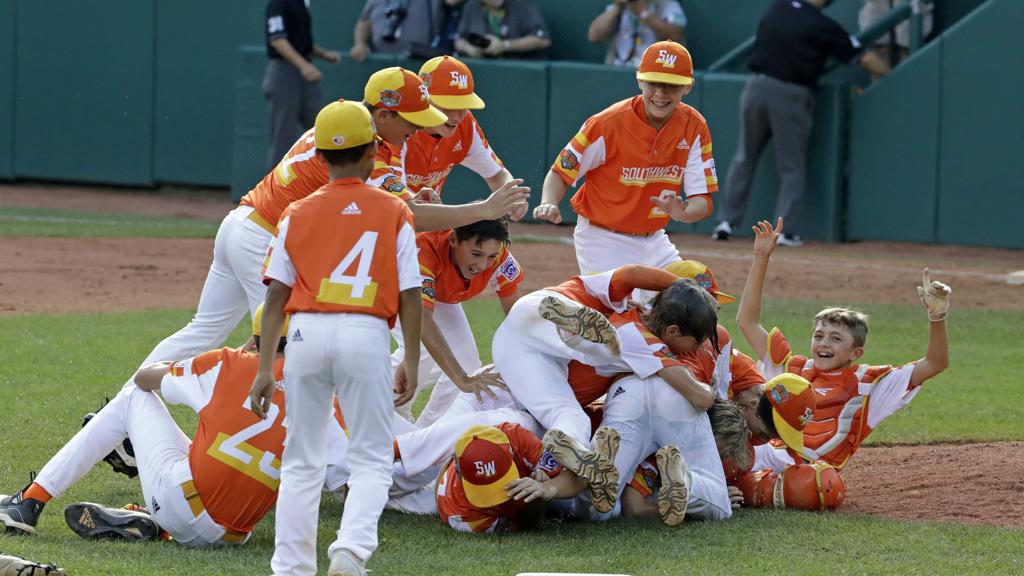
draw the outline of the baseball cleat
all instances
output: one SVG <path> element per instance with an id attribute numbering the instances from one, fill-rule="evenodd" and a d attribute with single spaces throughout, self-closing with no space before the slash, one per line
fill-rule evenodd
<path id="1" fill-rule="evenodd" d="M 595 435 L 595 447 L 597 451 L 592 451 L 560 430 L 549 428 L 543 439 L 543 446 L 563 467 L 588 481 L 588 492 L 595 510 L 602 513 L 611 511 L 617 503 L 619 474 L 614 465 L 614 459 L 619 443 L 619 433 L 613 429 L 602 426 Z M 597 442 L 598 435 L 602 439 Z"/>
<path id="2" fill-rule="evenodd" d="M 153 540 L 159 538 L 160 528 L 150 515 L 139 511 L 109 508 L 93 503 L 75 503 L 65 508 L 65 520 L 70 529 L 83 538 L 102 538 L 132 540 Z"/>
<path id="3" fill-rule="evenodd" d="M 553 296 L 546 296 L 541 301 L 538 308 L 538 312 L 541 317 L 551 322 L 569 334 L 578 336 L 586 341 L 604 345 L 612 355 L 618 356 L 620 349 L 619 339 L 613 325 L 606 317 L 596 310 L 569 300 Z"/>
<path id="4" fill-rule="evenodd" d="M 678 447 L 674 445 L 667 445 L 660 448 L 655 455 L 661 481 L 657 496 L 658 512 L 663 522 L 669 526 L 676 526 L 683 521 L 687 510 L 691 479 L 687 464 Z"/>
<path id="5" fill-rule="evenodd" d="M 17 556 L 7 554 L 0 552 L 0 576 L 66 576 L 66 572 L 62 569 L 55 566 L 36 563 Z"/>
<path id="6" fill-rule="evenodd" d="M 32 498 L 24 499 L 23 490 L 9 496 L 0 495 L 0 520 L 8 530 L 25 534 L 34 534 L 38 519 L 45 503 Z"/>
<path id="7" fill-rule="evenodd" d="M 366 572 L 362 567 L 360 562 L 350 553 L 344 550 L 338 550 L 332 557 L 328 572 L 328 576 L 366 576 Z"/>

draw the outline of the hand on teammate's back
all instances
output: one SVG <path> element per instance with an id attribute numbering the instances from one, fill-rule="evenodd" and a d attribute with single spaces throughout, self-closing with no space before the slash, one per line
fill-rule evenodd
<path id="1" fill-rule="evenodd" d="M 254 380 L 250 393 L 250 407 L 253 412 L 262 419 L 266 419 L 271 405 L 271 400 L 276 387 L 276 383 L 272 373 L 260 371 Z"/>

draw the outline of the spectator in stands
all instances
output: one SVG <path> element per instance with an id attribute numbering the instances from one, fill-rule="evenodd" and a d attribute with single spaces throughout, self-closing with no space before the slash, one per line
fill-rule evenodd
<path id="1" fill-rule="evenodd" d="M 826 60 L 831 56 L 843 62 L 857 63 L 873 74 L 884 75 L 890 68 L 875 53 L 864 50 L 859 41 L 820 10 L 827 0 L 776 0 L 768 9 L 759 23 L 749 67 L 753 73 L 747 81 L 740 100 L 740 141 L 728 171 L 723 206 L 713 238 L 726 241 L 742 218 L 759 157 L 769 139 L 773 139 L 780 182 L 775 214 L 786 222 L 786 234 L 778 238 L 778 245 L 799 247 L 802 243 L 797 215 L 799 201 L 804 191 L 807 146 L 813 122 L 813 89 L 824 72 Z"/>
<path id="2" fill-rule="evenodd" d="M 893 29 L 886 35 L 877 40 L 871 49 L 884 61 L 893 67 L 907 57 L 909 44 L 909 23 L 905 21 Z M 861 32 L 865 31 L 880 20 L 893 9 L 907 3 L 907 0 L 863 0 L 863 5 L 858 14 L 858 25 Z M 926 0 L 921 2 L 922 18 L 922 40 L 930 34 L 933 28 L 933 4 Z"/>
<path id="3" fill-rule="evenodd" d="M 353 46 L 350 51 L 350 55 L 356 62 L 362 62 L 370 52 L 398 54 L 430 58 L 440 54 L 440 36 L 444 19 L 446 3 L 450 4 L 452 0 L 366 0 L 363 10 L 356 24 L 353 34 Z"/>
<path id="4" fill-rule="evenodd" d="M 459 53 L 472 57 L 507 57 L 530 58 L 540 57 L 542 50 L 548 47 L 551 43 L 547 26 L 539 10 L 528 0 L 467 0 L 464 7 L 455 46 Z"/>
<path id="5" fill-rule="evenodd" d="M 591 22 L 588 32 L 588 40 L 593 43 L 600 43 L 611 39 L 605 61 L 606 64 L 634 68 L 638 66 L 645 50 L 656 41 L 670 40 L 683 44 L 686 20 L 682 7 L 676 0 L 615 0 Z"/>
<path id="6" fill-rule="evenodd" d="M 263 80 L 262 90 L 270 105 L 270 141 L 266 162 L 269 170 L 273 168 L 290 148 L 299 133 L 312 127 L 316 116 L 321 108 L 319 83 L 323 75 L 312 62 L 313 58 L 318 57 L 332 63 L 340 62 L 340 55 L 337 51 L 326 50 L 312 42 L 311 17 L 304 0 L 269 0 L 265 7 L 267 53 L 269 60 Z"/>

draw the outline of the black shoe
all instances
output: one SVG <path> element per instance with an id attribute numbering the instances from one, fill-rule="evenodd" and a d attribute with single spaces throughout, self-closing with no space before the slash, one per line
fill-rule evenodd
<path id="1" fill-rule="evenodd" d="M 138 474 L 137 464 L 135 458 L 133 447 L 129 438 L 125 438 L 121 444 L 103 458 L 103 460 L 112 466 L 113 470 L 117 473 L 123 474 L 131 478 L 135 478 Z M 95 418 L 96 413 L 88 413 L 83 420 L 82 426 L 85 427 L 94 416 Z M 109 402 L 109 399 L 105 399 L 104 406 Z"/>
<path id="2" fill-rule="evenodd" d="M 0 520 L 8 530 L 25 534 L 35 534 L 35 529 L 40 514 L 45 505 L 44 502 L 32 498 L 24 499 L 23 490 L 9 496 L 3 496 L 0 500 Z M 26 488 L 33 482 L 36 474 L 32 473 L 30 483 Z"/>
<path id="3" fill-rule="evenodd" d="M 108 508 L 98 504 L 82 502 L 69 505 L 65 510 L 65 520 L 70 529 L 83 538 L 102 538 L 132 540 L 155 540 L 159 536 L 160 528 L 150 515 L 143 512 L 123 509 Z"/>

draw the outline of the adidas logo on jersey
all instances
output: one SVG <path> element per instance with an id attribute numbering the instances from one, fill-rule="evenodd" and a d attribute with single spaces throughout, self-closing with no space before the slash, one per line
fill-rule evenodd
<path id="1" fill-rule="evenodd" d="M 463 149 L 461 141 L 459 141 L 455 146 L 453 149 L 454 152 L 457 152 L 462 150 Z"/>
<path id="2" fill-rule="evenodd" d="M 296 330 L 292 336 L 290 341 L 293 342 L 302 342 L 303 340 L 301 333 L 299 329 L 296 329 Z"/>
<path id="3" fill-rule="evenodd" d="M 689 145 L 688 141 L 684 138 L 681 138 L 677 146 L 677 150 L 682 150 L 689 149 Z"/>
<path id="4" fill-rule="evenodd" d="M 342 215 L 359 215 L 362 213 L 361 211 L 355 202 L 351 202 L 342 212 Z"/>
<path id="5" fill-rule="evenodd" d="M 612 398 L 614 398 L 625 392 L 625 391 L 620 385 L 613 394 Z"/>

